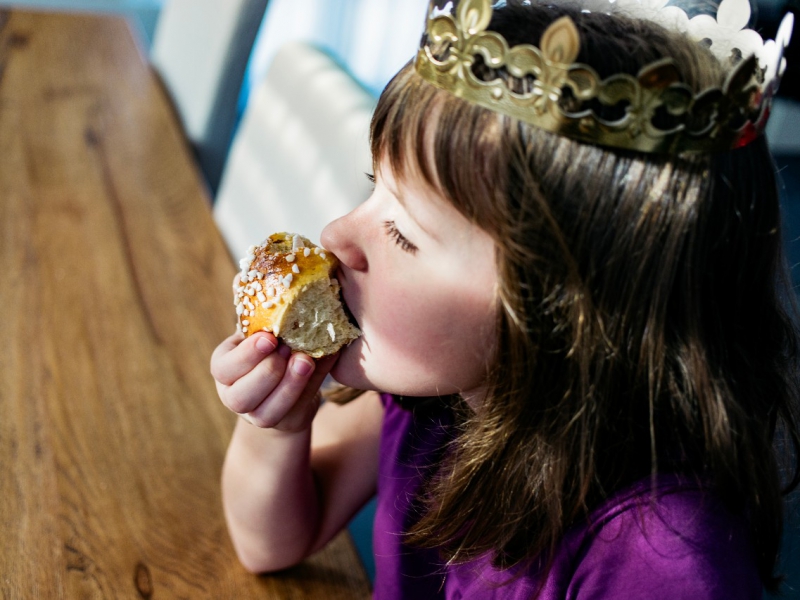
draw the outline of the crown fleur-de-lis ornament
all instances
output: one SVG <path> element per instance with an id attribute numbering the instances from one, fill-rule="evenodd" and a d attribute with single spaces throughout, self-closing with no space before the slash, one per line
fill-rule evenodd
<path id="1" fill-rule="evenodd" d="M 470 102 L 516 118 L 540 128 L 588 143 L 647 152 L 676 154 L 718 152 L 742 146 L 756 138 L 765 128 L 771 102 L 786 64 L 783 54 L 791 36 L 794 16 L 786 15 L 775 39 L 764 43 L 757 33 L 745 27 L 751 15 L 748 0 L 722 0 L 715 18 L 704 14 L 691 19 L 679 8 L 665 5 L 667 0 L 585 0 L 584 10 L 622 15 L 628 18 L 645 18 L 673 29 L 708 48 L 728 69 L 724 83 L 695 94 L 682 80 L 679 71 L 669 56 L 646 66 L 635 76 L 621 72 L 602 80 L 591 66 L 575 62 L 580 54 L 580 36 L 575 23 L 566 15 L 555 20 L 543 32 L 538 46 L 527 43 L 511 47 L 499 33 L 489 30 L 493 10 L 491 0 L 462 0 L 447 14 L 430 3 L 426 32 L 415 63 L 417 72 L 430 83 Z M 626 105 L 624 114 L 615 120 L 603 119 L 586 106 L 591 99 L 609 106 Z M 671 118 L 659 121 L 655 116 L 666 113 Z"/>

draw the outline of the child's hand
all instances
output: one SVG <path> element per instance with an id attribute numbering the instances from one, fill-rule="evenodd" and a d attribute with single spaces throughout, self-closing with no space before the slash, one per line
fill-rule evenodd
<path id="1" fill-rule="evenodd" d="M 301 352 L 292 354 L 288 347 L 279 345 L 277 339 L 270 333 L 258 333 L 246 339 L 238 332 L 224 341 L 215 349 L 211 359 L 211 373 L 215 380 L 219 397 L 225 406 L 258 427 L 274 429 L 287 432 L 300 432 L 309 427 L 319 406 L 319 387 L 336 360 L 336 356 L 325 357 L 317 362 Z"/>

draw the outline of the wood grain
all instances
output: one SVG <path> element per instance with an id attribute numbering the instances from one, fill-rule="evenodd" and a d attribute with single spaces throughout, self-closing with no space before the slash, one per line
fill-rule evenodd
<path id="1" fill-rule="evenodd" d="M 110 17 L 0 11 L 0 340 L 0 594 L 4 598 L 368 598 L 369 586 L 346 533 L 302 566 L 271 577 L 248 575 L 235 558 L 222 517 L 219 484 L 220 466 L 235 420 L 218 401 L 207 367 L 212 348 L 234 328 L 234 316 L 229 289 L 235 267 L 214 225 L 205 190 L 169 104 L 123 20 Z"/>

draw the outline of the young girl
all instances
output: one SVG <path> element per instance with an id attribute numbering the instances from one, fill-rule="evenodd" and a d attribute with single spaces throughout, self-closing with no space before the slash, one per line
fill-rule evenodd
<path id="1" fill-rule="evenodd" d="M 781 484 L 797 484 L 798 466 L 786 460 L 798 451 L 796 339 L 783 272 L 775 172 L 762 135 L 764 111 L 776 84 L 786 34 L 756 58 L 737 50 L 719 59 L 689 35 L 698 23 L 666 9 L 644 19 L 609 10 L 515 2 L 492 8 L 488 0 L 463 0 L 450 11 L 433 1 L 419 56 L 393 79 L 379 101 L 372 124 L 375 190 L 365 203 L 324 230 L 321 243 L 338 256 L 343 297 L 364 335 L 336 356 L 318 361 L 284 347 L 270 333 L 227 338 L 213 354 L 211 366 L 223 404 L 240 415 L 223 469 L 223 496 L 230 532 L 241 561 L 253 573 L 291 567 L 326 544 L 374 493 L 379 497 L 375 522 L 376 598 L 757 598 L 780 583 L 773 573 L 781 535 Z M 319 387 L 327 374 L 356 391 L 350 403 L 319 403 Z M 712 48 L 725 44 L 709 29 Z M 678 26 L 677 34 L 654 21 Z"/>

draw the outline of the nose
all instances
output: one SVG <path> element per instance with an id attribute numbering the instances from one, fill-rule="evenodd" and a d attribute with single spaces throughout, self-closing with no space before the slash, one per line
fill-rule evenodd
<path id="1" fill-rule="evenodd" d="M 363 247 L 359 240 L 361 239 L 361 232 L 356 214 L 357 209 L 331 222 L 323 229 L 320 239 L 322 246 L 334 253 L 342 265 L 354 270 L 365 271 L 368 264 L 367 257 Z"/>

